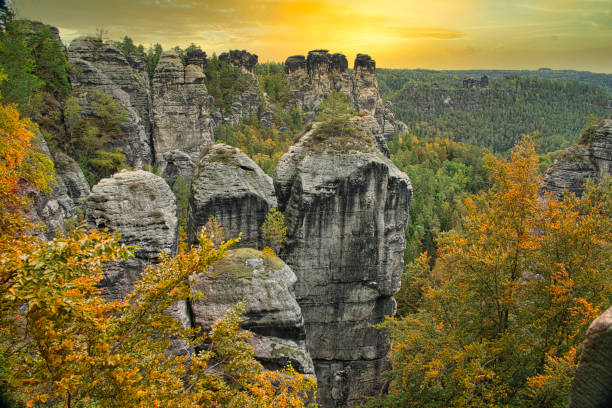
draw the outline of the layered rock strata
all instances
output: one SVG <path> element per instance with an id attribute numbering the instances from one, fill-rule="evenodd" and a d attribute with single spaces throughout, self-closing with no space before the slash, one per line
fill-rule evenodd
<path id="1" fill-rule="evenodd" d="M 211 113 L 215 100 L 209 95 L 206 87 L 203 82 L 204 74 L 200 65 L 188 65 L 184 67 L 178 54 L 174 51 L 167 51 L 162 54 L 156 67 L 152 82 L 153 103 L 152 101 L 153 146 L 155 153 L 155 162 L 162 171 L 166 164 L 165 154 L 175 150 L 179 150 L 189 155 L 192 161 L 197 161 L 202 147 L 214 143 L 214 130 L 215 122 Z"/>
<path id="2" fill-rule="evenodd" d="M 262 248 L 264 243 L 260 227 L 264 221 L 269 209 L 277 205 L 271 178 L 262 171 L 259 166 L 238 149 L 222 144 L 216 144 L 204 150 L 193 175 L 189 205 L 188 230 L 188 236 L 190 243 L 197 244 L 197 238 L 201 229 L 213 215 L 224 229 L 226 238 L 235 238 L 242 232 L 242 239 L 237 245 L 243 247 Z"/>
<path id="3" fill-rule="evenodd" d="M 324 135 L 320 124 L 316 124 L 280 160 L 275 173 L 274 182 L 280 209 L 284 212 L 288 231 L 285 260 L 297 275 L 296 296 L 305 318 L 307 347 L 314 361 L 318 384 L 319 403 L 324 407 L 356 406 L 366 396 L 378 392 L 382 385 L 381 372 L 388 367 L 389 345 L 386 336 L 372 327 L 397 310 L 393 294 L 399 290 L 405 244 L 405 236 L 412 190 L 409 178 L 381 153 L 374 137 L 368 130 L 368 117 L 352 119 L 350 134 L 334 137 Z"/>
<path id="4" fill-rule="evenodd" d="M 27 215 L 31 223 L 42 228 L 33 231 L 38 238 L 48 240 L 63 232 L 67 223 L 76 218 L 78 214 L 77 206 L 82 204 L 84 200 L 89 194 L 89 186 L 79 166 L 70 157 L 59 151 L 51 152 L 43 138 L 39 136 L 37 143 L 41 152 L 54 162 L 55 170 L 54 180 L 49 184 L 50 192 L 35 190 L 22 192 L 29 195 L 32 199 L 32 204 L 27 211 Z"/>
<path id="5" fill-rule="evenodd" d="M 569 408 L 602 408 L 612 406 L 612 307 L 595 319 L 588 329 L 580 362 L 575 374 L 571 389 Z"/>
<path id="6" fill-rule="evenodd" d="M 67 51 L 67 57 L 72 66 L 70 79 L 76 98 L 83 109 L 82 114 L 86 116 L 95 116 L 95 108 L 92 104 L 92 98 L 88 96 L 91 89 L 97 89 L 110 97 L 128 112 L 127 120 L 120 126 L 127 137 L 115 141 L 115 147 L 120 147 L 126 156 L 130 165 L 137 166 L 154 163 L 150 143 L 150 117 L 151 93 L 146 63 L 142 57 L 134 55 L 125 56 L 116 46 L 96 42 L 86 38 L 80 38 L 72 41 Z"/>
<path id="7" fill-rule="evenodd" d="M 612 175 L 612 120 L 606 118 L 599 126 L 592 130 L 589 140 L 585 140 L 567 149 L 556 158 L 553 164 L 544 174 L 542 191 L 551 193 L 561 199 L 564 190 L 568 190 L 580 196 L 584 190 L 584 184 L 589 179 L 598 180 L 604 175 Z"/>
<path id="8" fill-rule="evenodd" d="M 208 271 L 193 275 L 190 279 L 191 290 L 205 295 L 191 303 L 191 310 L 194 325 L 208 331 L 215 321 L 222 317 L 227 310 L 239 302 L 245 302 L 244 320 L 240 327 L 251 331 L 255 334 L 249 341 L 254 348 L 256 358 L 268 369 L 282 369 L 288 362 L 299 372 L 314 376 L 314 366 L 305 345 L 304 323 L 301 310 L 293 294 L 296 278 L 292 270 L 279 258 L 271 256 L 264 257 L 262 253 L 249 247 L 229 251 L 225 258 L 219 261 Z"/>
<path id="9" fill-rule="evenodd" d="M 146 265 L 158 263 L 161 252 L 171 256 L 176 253 L 178 244 L 177 211 L 176 199 L 166 182 L 160 177 L 142 170 L 132 171 L 123 170 L 109 178 L 103 179 L 93 187 L 91 193 L 86 202 L 86 214 L 89 227 L 100 230 L 106 229 L 121 234 L 121 243 L 138 246 L 134 257 L 126 261 L 106 264 L 104 271 L 104 277 L 101 283 L 103 290 L 102 296 L 114 300 L 121 299 L 131 291 L 135 282 Z"/>
<path id="10" fill-rule="evenodd" d="M 314 50 L 309 52 L 307 58 L 299 55 L 288 57 L 285 63 L 285 73 L 298 105 L 306 113 L 309 119 L 313 120 L 320 104 L 328 94 L 335 90 L 342 92 L 348 97 L 355 110 L 375 117 L 380 127 L 380 131 L 388 139 L 396 132 L 402 132 L 407 129 L 406 125 L 396 119 L 390 104 L 384 104 L 375 75 L 375 62 L 370 56 L 363 54 L 358 54 L 354 62 L 354 68 L 351 74 L 348 70 L 348 62 L 345 56 L 337 53 L 331 54 L 326 50 Z"/>

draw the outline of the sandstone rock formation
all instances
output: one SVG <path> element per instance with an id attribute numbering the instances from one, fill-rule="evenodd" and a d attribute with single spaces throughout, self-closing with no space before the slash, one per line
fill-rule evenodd
<path id="1" fill-rule="evenodd" d="M 257 77 L 254 73 L 254 68 L 258 61 L 258 56 L 250 53 L 244 50 L 231 50 L 228 52 L 222 53 L 219 57 L 219 59 L 239 69 L 242 75 L 248 76 L 247 82 L 248 86 L 246 90 L 240 94 L 235 96 L 232 102 L 231 108 L 231 112 L 223 117 L 223 122 L 233 126 L 237 125 L 247 118 L 253 115 L 258 116 L 261 99 L 261 94 L 259 88 L 259 83 Z"/>
<path id="2" fill-rule="evenodd" d="M 560 198 L 564 190 L 568 190 L 580 196 L 584 190 L 584 185 L 587 179 L 597 180 L 603 175 L 612 175 L 612 120 L 606 119 L 591 132 L 588 140 L 584 140 L 580 143 L 570 147 L 558 156 L 552 166 L 546 171 L 544 176 L 542 190 L 553 194 Z"/>
<path id="3" fill-rule="evenodd" d="M 166 182 L 160 177 L 142 170 L 132 171 L 123 170 L 109 178 L 103 179 L 93 187 L 91 193 L 86 202 L 86 213 L 88 224 L 93 229 L 107 229 L 121 234 L 121 242 L 127 245 L 138 245 L 134 258 L 105 266 L 104 277 L 101 283 L 103 290 L 102 295 L 110 299 L 121 299 L 132 290 L 134 283 L 139 277 L 145 265 L 158 263 L 160 253 L 175 255 L 177 248 L 178 240 L 176 199 Z"/>
<path id="4" fill-rule="evenodd" d="M 71 72 L 71 83 L 76 97 L 83 110 L 83 114 L 87 116 L 95 116 L 94 110 L 91 104 L 91 98 L 87 97 L 93 87 L 109 96 L 128 112 L 128 119 L 121 127 L 126 136 L 125 140 L 117 141 L 117 147 L 121 148 L 126 156 L 130 165 L 137 166 L 144 164 L 151 164 L 153 160 L 150 143 L 150 118 L 151 94 L 146 64 L 142 57 L 132 55 L 125 57 L 117 47 L 85 38 L 78 38 L 71 42 L 67 52 L 67 57 L 73 68 Z"/>
<path id="5" fill-rule="evenodd" d="M 67 222 L 77 217 L 77 208 L 89 194 L 89 186 L 79 166 L 69 157 L 59 151 L 51 152 L 41 135 L 37 141 L 41 151 L 55 163 L 55 181 L 50 184 L 50 192 L 43 192 L 36 190 L 26 192 L 32 199 L 32 204 L 26 213 L 33 225 L 40 225 L 44 229 L 34 231 L 35 235 L 45 240 L 54 238 L 57 233 L 64 232 L 64 228 Z"/>
<path id="6" fill-rule="evenodd" d="M 300 55 L 288 57 L 285 63 L 285 73 L 297 102 L 297 106 L 307 113 L 307 117 L 312 120 L 315 116 L 319 105 L 329 93 L 334 90 L 342 92 L 347 95 L 355 110 L 375 117 L 380 127 L 380 131 L 389 139 L 394 132 L 401 132 L 407 129 L 406 125 L 396 119 L 393 113 L 391 105 L 383 103 L 382 98 L 375 75 L 375 62 L 370 56 L 363 54 L 358 54 L 354 62 L 354 69 L 352 73 L 348 73 L 348 62 L 345 56 L 341 54 L 329 54 L 327 50 L 315 50 L 309 52 L 307 58 Z"/>
<path id="7" fill-rule="evenodd" d="M 226 238 L 236 238 L 242 231 L 242 239 L 237 245 L 243 247 L 263 247 L 263 239 L 260 227 L 271 207 L 276 207 L 276 200 L 274 196 L 274 190 L 271 178 L 262 171 L 259 166 L 238 149 L 222 144 L 216 144 L 204 150 L 193 175 L 189 205 L 188 228 L 188 236 L 190 243 L 195 244 L 201 227 L 206 224 L 210 217 L 214 216 L 225 231 Z"/>
<path id="8" fill-rule="evenodd" d="M 245 50 L 230 50 L 229 52 L 225 52 L 219 55 L 219 59 L 230 64 L 239 68 L 243 71 L 254 73 L 254 68 L 258 61 L 258 56 L 250 53 Z"/>
<path id="9" fill-rule="evenodd" d="M 164 154 L 174 150 L 179 150 L 189 155 L 193 161 L 197 161 L 201 147 L 215 143 L 213 133 L 215 123 L 211 114 L 214 102 L 203 82 L 204 75 L 201 66 L 195 65 L 188 65 L 184 68 L 178 54 L 174 51 L 166 51 L 160 57 L 152 82 L 153 101 L 152 106 L 153 138 L 153 146 L 155 153 L 155 162 L 162 171 L 166 164 Z"/>
<path id="10" fill-rule="evenodd" d="M 464 89 L 484 88 L 488 88 L 489 82 L 488 78 L 485 74 L 484 76 L 482 76 L 480 80 L 477 80 L 472 78 L 468 78 L 464 79 L 462 83 Z"/>
<path id="11" fill-rule="evenodd" d="M 66 188 L 68 196 L 72 199 L 75 205 L 82 205 L 90 193 L 90 187 L 81 169 L 75 161 L 67 155 L 60 151 L 53 152 L 53 158 L 56 175 L 56 179 L 61 179 Z"/>
<path id="12" fill-rule="evenodd" d="M 595 319 L 588 329 L 580 362 L 572 384 L 569 408 L 602 408 L 612 406 L 612 307 Z"/>
<path id="13" fill-rule="evenodd" d="M 288 230 L 285 260 L 297 275 L 296 296 L 305 318 L 307 346 L 314 361 L 318 383 L 318 402 L 325 407 L 355 406 L 366 396 L 378 392 L 382 385 L 381 372 L 388 367 L 388 345 L 386 336 L 370 326 L 395 313 L 396 305 L 392 296 L 400 288 L 400 276 L 403 270 L 403 252 L 405 248 L 405 235 L 412 189 L 409 178 L 378 150 L 376 140 L 368 129 L 367 117 L 352 119 L 353 131 L 349 137 L 327 137 L 318 133 L 320 125 L 313 126 L 279 161 L 274 179 L 280 209 L 284 212 Z"/>
<path id="14" fill-rule="evenodd" d="M 204 296 L 191 303 L 194 327 L 201 327 L 207 330 L 231 307 L 241 301 L 245 302 L 244 322 L 240 326 L 256 334 L 248 341 L 254 346 L 256 358 L 268 369 L 281 369 L 289 361 L 298 372 L 314 375 L 313 363 L 305 346 L 304 322 L 300 308 L 293 294 L 296 278 L 292 270 L 277 257 L 264 257 L 261 252 L 250 248 L 242 248 L 230 251 L 224 259 L 219 261 L 208 271 L 194 275 L 190 279 L 190 285 L 193 291 L 201 292 Z"/>

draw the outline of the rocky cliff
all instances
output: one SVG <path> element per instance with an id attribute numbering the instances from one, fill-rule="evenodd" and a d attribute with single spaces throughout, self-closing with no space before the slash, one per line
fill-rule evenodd
<path id="1" fill-rule="evenodd" d="M 285 72 L 297 104 L 307 115 L 311 120 L 315 116 L 319 105 L 331 91 L 339 91 L 347 95 L 355 110 L 375 117 L 380 127 L 380 131 L 389 139 L 394 132 L 403 132 L 407 127 L 401 122 L 397 121 L 390 105 L 384 103 L 380 92 L 375 74 L 375 62 L 370 56 L 363 54 L 358 54 L 354 62 L 353 72 L 349 73 L 348 68 L 348 62 L 345 56 L 339 53 L 331 54 L 326 50 L 314 50 L 309 52 L 307 57 L 300 55 L 289 57 L 285 63 Z"/>
<path id="2" fill-rule="evenodd" d="M 33 203 L 28 212 L 31 223 L 41 225 L 45 229 L 36 231 L 36 235 L 42 239 L 52 239 L 56 234 L 64 232 L 65 225 L 71 220 L 76 219 L 78 214 L 78 208 L 90 193 L 88 184 L 80 168 L 74 160 L 59 151 L 51 152 L 41 135 L 38 141 L 41 151 L 54 162 L 55 170 L 55 181 L 50 185 L 51 191 L 47 193 L 38 191 L 28 192 Z"/>
<path id="3" fill-rule="evenodd" d="M 553 164 L 545 173 L 543 181 L 542 191 L 551 193 L 560 198 L 564 190 L 568 190 L 580 196 L 584 190 L 584 184 L 589 179 L 597 180 L 603 175 L 612 175 L 612 120 L 606 119 L 596 126 L 586 131 L 579 143 L 567 149 L 559 155 Z"/>
<path id="4" fill-rule="evenodd" d="M 100 91 L 109 96 L 129 113 L 127 119 L 121 126 L 126 137 L 115 141 L 115 147 L 121 148 L 126 156 L 130 165 L 137 166 L 153 163 L 152 151 L 150 143 L 150 116 L 151 94 L 145 61 L 142 57 L 131 55 L 127 57 L 116 47 L 112 45 L 85 38 L 80 38 L 72 41 L 67 51 L 67 57 L 72 66 L 70 78 L 74 94 L 83 110 L 83 116 L 96 117 L 95 108 L 92 102 L 91 93 L 93 89 Z"/>
<path id="5" fill-rule="evenodd" d="M 610 308 L 593 322 L 588 329 L 581 358 L 572 384 L 569 408 L 602 408 L 612 406 L 612 308 Z"/>
<path id="6" fill-rule="evenodd" d="M 242 232 L 242 240 L 236 245 L 244 247 L 262 248 L 264 243 L 260 228 L 270 208 L 276 207 L 276 199 L 271 178 L 262 171 L 254 162 L 238 149 L 222 144 L 217 144 L 204 150 L 193 175 L 189 205 L 188 234 L 190 243 L 195 244 L 201 228 L 206 224 L 210 217 L 214 216 L 225 231 L 226 238 L 235 238 Z"/>
<path id="7" fill-rule="evenodd" d="M 318 398 L 323 407 L 355 406 L 365 396 L 378 392 L 382 385 L 381 372 L 388 367 L 388 345 L 386 336 L 370 326 L 394 314 L 396 306 L 392 296 L 399 289 L 405 245 L 405 233 L 412 190 L 409 178 L 378 150 L 374 136 L 366 130 L 365 118 L 356 118 L 351 123 L 351 134 L 331 138 L 319 133 L 320 124 L 307 133 L 282 157 L 276 169 L 274 180 L 280 208 L 285 214 L 289 237 L 285 259 L 297 275 L 296 295 L 305 319 L 307 347 L 314 361 L 318 383 Z"/>
<path id="8" fill-rule="evenodd" d="M 165 155 L 177 150 L 188 155 L 192 161 L 197 161 L 202 147 L 214 143 L 214 128 L 215 122 L 211 114 L 214 102 L 203 82 L 204 76 L 201 65 L 188 65 L 184 67 L 179 55 L 174 51 L 167 51 L 162 54 L 155 70 L 152 82 L 152 138 L 155 155 L 155 162 L 160 169 L 164 169 L 167 163 Z"/>

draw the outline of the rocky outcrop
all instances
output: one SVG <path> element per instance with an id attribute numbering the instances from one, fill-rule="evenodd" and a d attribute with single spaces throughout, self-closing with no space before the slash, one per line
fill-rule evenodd
<path id="1" fill-rule="evenodd" d="M 612 307 L 592 322 L 588 330 L 580 362 L 575 374 L 571 389 L 569 408 L 602 408 L 612 406 Z"/>
<path id="2" fill-rule="evenodd" d="M 222 122 L 235 126 L 239 124 L 245 119 L 253 116 L 260 117 L 259 109 L 262 102 L 262 97 L 259 87 L 258 77 L 254 74 L 254 69 L 259 57 L 244 50 L 231 50 L 228 52 L 222 53 L 219 57 L 220 60 L 229 64 L 239 69 L 241 75 L 246 76 L 246 89 L 239 94 L 234 96 L 231 106 L 231 111 L 224 114 Z M 263 104 L 267 103 L 264 99 Z"/>
<path id="3" fill-rule="evenodd" d="M 597 180 L 603 175 L 612 175 L 612 120 L 606 119 L 583 135 L 583 141 L 567 149 L 556 158 L 553 164 L 545 173 L 543 180 L 542 192 L 549 192 L 558 198 L 561 198 L 564 190 L 568 190 L 580 196 L 584 190 L 584 184 L 589 179 Z"/>
<path id="4" fill-rule="evenodd" d="M 400 276 L 403 270 L 403 252 L 405 248 L 405 235 L 412 189 L 409 178 L 381 153 L 372 134 L 366 130 L 371 117 L 352 119 L 350 136 L 331 137 L 321 132 L 321 124 L 316 124 L 281 158 L 275 172 L 274 182 L 280 209 L 284 212 L 288 231 L 285 260 L 297 275 L 296 296 L 305 318 L 307 346 L 314 361 L 318 383 L 318 402 L 325 407 L 355 406 L 366 396 L 378 392 L 382 385 L 381 372 L 387 368 L 389 347 L 386 336 L 371 326 L 396 312 L 396 304 L 392 296 L 400 288 Z"/>
<path id="5" fill-rule="evenodd" d="M 191 303 L 191 309 L 194 325 L 208 331 L 215 321 L 222 317 L 227 310 L 239 302 L 245 301 L 244 321 L 240 324 L 242 328 L 252 331 L 254 335 L 249 341 L 255 349 L 255 357 L 268 369 L 282 369 L 289 361 L 297 371 L 306 374 L 314 375 L 314 366 L 305 345 L 304 322 L 300 308 L 293 294 L 296 278 L 292 270 L 279 258 L 272 256 L 265 256 L 260 252 L 249 247 L 229 251 L 225 258 L 217 262 L 210 270 L 190 276 L 190 285 L 193 292 L 199 292 L 204 295 Z"/>
<path id="6" fill-rule="evenodd" d="M 204 150 L 192 178 L 187 230 L 190 243 L 197 244 L 197 239 L 202 226 L 206 224 L 210 217 L 214 216 L 219 224 L 224 228 L 226 238 L 236 238 L 242 231 L 242 239 L 236 246 L 262 248 L 264 243 L 260 228 L 270 208 L 277 206 L 272 181 L 254 162 L 238 149 L 222 144 L 216 144 Z"/>
<path id="7" fill-rule="evenodd" d="M 60 151 L 53 152 L 53 158 L 56 174 L 56 178 L 60 178 L 67 190 L 67 194 L 73 201 L 78 206 L 82 205 L 90 193 L 90 187 L 81 169 L 75 161 L 67 155 Z"/>
<path id="8" fill-rule="evenodd" d="M 127 119 L 121 126 L 122 130 L 127 136 L 118 141 L 116 147 L 121 148 L 126 156 L 129 164 L 133 166 L 139 166 L 143 164 L 151 164 L 153 161 L 150 143 L 150 117 L 151 95 L 146 64 L 142 57 L 133 55 L 126 56 L 116 47 L 112 45 L 85 38 L 78 38 L 71 42 L 66 55 L 72 65 L 71 74 L 71 83 L 76 96 L 85 116 L 95 116 L 95 109 L 88 95 L 93 87 L 109 96 L 129 113 Z"/>
<path id="9" fill-rule="evenodd" d="M 229 52 L 225 52 L 219 55 L 219 60 L 226 62 L 241 69 L 241 71 L 253 73 L 254 72 L 254 68 L 258 61 L 258 56 L 250 53 L 245 50 L 230 50 Z"/>
<path id="10" fill-rule="evenodd" d="M 179 150 L 174 150 L 164 154 L 164 160 L 166 164 L 162 176 L 173 190 L 179 177 L 188 185 L 190 185 L 192 176 L 196 166 L 195 163 L 189 155 Z"/>
<path id="11" fill-rule="evenodd" d="M 160 177 L 142 170 L 132 171 L 123 170 L 109 178 L 103 179 L 93 187 L 91 193 L 86 202 L 86 213 L 88 225 L 92 228 L 101 230 L 107 228 L 111 231 L 121 233 L 121 243 L 140 247 L 135 252 L 135 257 L 128 260 L 105 265 L 102 283 L 104 297 L 115 300 L 122 298 L 132 290 L 134 283 L 139 277 L 145 265 L 158 263 L 160 254 L 175 255 L 177 248 L 178 240 L 176 199 L 166 182 Z"/>
<path id="12" fill-rule="evenodd" d="M 32 199 L 32 205 L 26 210 L 26 214 L 32 224 L 42 227 L 33 231 L 38 238 L 48 240 L 63 232 L 68 222 L 77 218 L 77 208 L 89 194 L 89 186 L 79 166 L 69 157 L 59 151 L 51 152 L 41 135 L 36 141 L 41 152 L 54 163 L 55 170 L 54 179 L 49 185 L 50 191 L 46 192 L 37 190 L 22 191 Z"/>
<path id="13" fill-rule="evenodd" d="M 363 54 L 358 54 L 354 62 L 354 68 L 352 73 L 348 73 L 348 62 L 345 56 L 341 54 L 331 54 L 326 50 L 315 50 L 309 52 L 307 58 L 300 55 L 288 57 L 285 63 L 285 72 L 298 106 L 305 112 L 310 120 L 314 120 L 320 104 L 328 94 L 335 90 L 342 92 L 346 95 L 356 111 L 375 117 L 380 127 L 380 132 L 388 139 L 396 132 L 406 131 L 406 125 L 396 119 L 390 103 L 384 104 L 375 75 L 375 62 L 370 56 Z"/>
<path id="14" fill-rule="evenodd" d="M 178 54 L 174 51 L 166 51 L 161 56 L 155 71 L 152 83 L 153 93 L 152 115 L 153 129 L 153 145 L 155 153 L 155 162 L 162 172 L 166 165 L 165 154 L 171 151 L 179 150 L 189 155 L 192 161 L 197 161 L 201 147 L 215 143 L 213 133 L 215 123 L 211 114 L 214 102 L 203 82 L 204 75 L 200 66 L 196 65 L 188 65 L 184 68 Z"/>
<path id="15" fill-rule="evenodd" d="M 472 78 L 468 78 L 464 79 L 462 83 L 464 89 L 471 89 L 480 88 L 485 89 L 483 88 L 488 88 L 489 84 L 489 82 L 488 78 L 485 74 L 484 76 L 482 76 L 480 80 L 477 80 Z"/>

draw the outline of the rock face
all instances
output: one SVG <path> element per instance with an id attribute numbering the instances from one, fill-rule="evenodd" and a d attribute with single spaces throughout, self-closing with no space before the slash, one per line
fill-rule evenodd
<path id="1" fill-rule="evenodd" d="M 568 190 L 578 195 L 582 194 L 586 180 L 590 178 L 597 180 L 603 175 L 612 173 L 612 120 L 606 119 L 591 133 L 592 140 L 588 140 L 581 144 L 574 145 L 561 153 L 550 168 L 545 172 L 542 190 L 546 192 L 550 192 L 560 198 L 564 190 Z"/>
<path id="2" fill-rule="evenodd" d="M 201 147 L 215 143 L 213 133 L 215 123 L 211 114 L 214 102 L 203 82 L 204 75 L 200 65 L 188 65 L 184 68 L 178 54 L 173 51 L 167 51 L 162 54 L 156 68 L 152 83 L 153 102 L 152 107 L 153 137 L 153 145 L 155 153 L 155 162 L 162 171 L 166 164 L 164 154 L 174 150 L 179 150 L 189 155 L 192 161 L 197 161 Z"/>
<path id="3" fill-rule="evenodd" d="M 258 61 L 258 56 L 250 53 L 244 50 L 231 50 L 228 52 L 222 53 L 219 57 L 220 60 L 238 68 L 242 74 L 247 76 L 247 82 L 248 86 L 246 90 L 240 94 L 235 96 L 232 102 L 231 108 L 231 112 L 225 114 L 223 118 L 223 122 L 234 126 L 239 124 L 245 119 L 253 115 L 261 117 L 259 110 L 261 102 L 261 94 L 259 90 L 259 84 L 257 76 L 254 73 L 254 68 Z"/>
<path id="4" fill-rule="evenodd" d="M 201 227 L 206 224 L 210 217 L 214 216 L 225 231 L 226 238 L 236 238 L 242 231 L 242 240 L 236 245 L 243 247 L 263 247 L 263 237 L 259 227 L 264 221 L 269 209 L 277 205 L 271 178 L 262 171 L 259 166 L 238 149 L 222 144 L 217 144 L 204 150 L 193 175 L 189 205 L 188 228 L 188 236 L 191 243 L 196 244 Z"/>
<path id="5" fill-rule="evenodd" d="M 85 38 L 80 38 L 72 41 L 67 52 L 67 57 L 73 68 L 71 72 L 71 83 L 78 101 L 82 108 L 85 115 L 93 115 L 93 108 L 90 100 L 87 96 L 90 90 L 94 88 L 108 95 L 129 113 L 127 120 L 122 126 L 122 130 L 127 136 L 115 147 L 121 147 L 131 166 L 138 166 L 145 164 L 151 164 L 153 159 L 150 143 L 150 116 L 151 94 L 146 64 L 142 57 L 130 55 L 126 57 L 118 48 L 112 45 L 94 42 Z"/>
<path id="6" fill-rule="evenodd" d="M 484 76 L 482 76 L 480 80 L 477 80 L 472 78 L 468 78 L 464 79 L 462 83 L 464 89 L 483 88 L 488 88 L 489 82 L 488 78 L 485 74 Z"/>
<path id="7" fill-rule="evenodd" d="M 121 242 L 127 245 L 136 245 L 140 247 L 135 253 L 135 258 L 105 266 L 104 277 L 101 283 L 103 290 L 103 296 L 113 300 L 122 298 L 132 290 L 134 282 L 138 279 L 145 265 L 158 263 L 160 253 L 175 255 L 177 248 L 178 240 L 176 199 L 166 182 L 160 177 L 142 170 L 128 171 L 124 170 L 96 184 L 86 202 L 86 213 L 88 224 L 93 229 L 107 229 L 122 234 Z"/>
<path id="8" fill-rule="evenodd" d="M 226 62 L 230 64 L 239 68 L 244 71 L 254 73 L 254 68 L 258 61 L 258 56 L 250 53 L 245 50 L 230 50 L 229 52 L 225 52 L 219 55 L 219 60 Z"/>
<path id="9" fill-rule="evenodd" d="M 48 193 L 37 191 L 28 192 L 32 200 L 33 204 L 26 213 L 32 223 L 44 226 L 44 230 L 34 231 L 36 236 L 45 240 L 51 239 L 63 231 L 66 223 L 77 216 L 77 208 L 89 194 L 89 186 L 80 168 L 71 158 L 59 151 L 51 152 L 41 135 L 38 140 L 40 150 L 55 163 L 55 182 L 48 187 L 52 190 Z"/>
<path id="10" fill-rule="evenodd" d="M 380 132 L 389 138 L 396 132 L 406 131 L 406 125 L 396 120 L 391 105 L 383 103 L 382 98 L 375 75 L 375 62 L 370 56 L 363 54 L 358 54 L 354 62 L 354 69 L 352 73 L 348 73 L 348 62 L 345 56 L 341 54 L 331 54 L 326 50 L 315 50 L 309 52 L 307 58 L 300 55 L 288 57 L 285 63 L 285 73 L 298 105 L 307 115 L 310 120 L 314 119 L 319 106 L 328 94 L 335 90 L 342 92 L 347 95 L 355 110 L 375 117 L 380 127 Z"/>
<path id="11" fill-rule="evenodd" d="M 316 137 L 320 124 L 307 133 L 279 160 L 274 179 L 280 209 L 284 212 L 289 238 L 285 248 L 287 263 L 297 275 L 296 296 L 304 315 L 308 348 L 314 361 L 318 383 L 318 400 L 323 407 L 355 406 L 366 396 L 378 392 L 382 385 L 381 372 L 388 368 L 388 344 L 386 336 L 370 326 L 394 314 L 397 306 L 392 296 L 400 288 L 400 277 L 403 270 L 403 254 L 412 188 L 409 178 L 378 150 L 376 140 L 368 130 L 368 121 L 367 117 L 353 119 L 352 124 L 355 130 L 350 138 Z"/>
<path id="12" fill-rule="evenodd" d="M 292 270 L 277 257 L 264 257 L 261 252 L 250 248 L 242 248 L 235 250 L 231 250 L 225 258 L 219 261 L 208 271 L 194 275 L 190 279 L 190 284 L 193 291 L 200 292 L 205 296 L 192 302 L 191 309 L 194 325 L 207 330 L 231 307 L 241 301 L 245 302 L 244 322 L 240 326 L 256 334 L 248 341 L 254 346 L 256 358 L 268 369 L 281 369 L 289 361 L 298 372 L 314 375 L 314 366 L 305 345 L 304 322 L 300 308 L 293 294 L 296 278 Z"/>
<path id="13" fill-rule="evenodd" d="M 572 384 L 569 408 L 603 408 L 612 406 L 612 307 L 592 322 L 588 330 L 580 362 Z"/>

